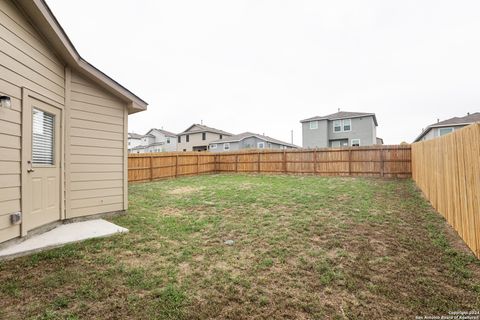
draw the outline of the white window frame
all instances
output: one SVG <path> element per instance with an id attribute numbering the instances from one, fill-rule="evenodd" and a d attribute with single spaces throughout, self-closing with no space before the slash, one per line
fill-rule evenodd
<path id="1" fill-rule="evenodd" d="M 265 142 L 257 142 L 257 148 L 260 149 L 265 149 Z"/>
<path id="2" fill-rule="evenodd" d="M 337 133 L 342 132 L 342 121 L 340 120 L 334 120 L 333 123 L 333 129 L 332 129 L 334 133 Z M 338 131 L 337 131 L 334 129 L 338 127 L 339 128 L 341 129 Z M 336 123 L 340 123 L 339 124 L 337 127 Z"/>
<path id="3" fill-rule="evenodd" d="M 170 144 L 170 138 L 167 138 L 166 140 L 167 144 Z"/>
<path id="4" fill-rule="evenodd" d="M 351 141 L 350 145 L 353 146 L 354 146 L 354 141 L 358 141 L 358 146 L 361 146 L 361 140 L 359 139 L 351 139 Z"/>
<path id="5" fill-rule="evenodd" d="M 228 151 L 226 150 L 230 150 L 230 143 L 224 143 L 223 150 Z"/>
<path id="6" fill-rule="evenodd" d="M 309 129 L 311 130 L 318 129 L 318 121 L 313 121 L 309 122 Z"/>
<path id="7" fill-rule="evenodd" d="M 349 132 L 352 131 L 352 119 L 340 119 L 336 120 L 333 120 L 333 125 L 332 127 L 333 133 Z M 346 123 L 349 123 L 350 128 L 349 130 L 345 130 L 345 127 Z M 335 128 L 340 128 L 339 132 L 335 130 Z M 338 124 L 340 125 L 335 125 Z"/>
<path id="8" fill-rule="evenodd" d="M 439 137 L 453 132 L 454 130 L 454 128 L 452 127 L 445 127 L 443 128 L 439 128 L 438 133 L 438 135 Z M 451 130 L 450 131 L 446 133 L 442 134 L 441 133 L 442 130 L 446 130 L 447 129 Z"/>
<path id="9" fill-rule="evenodd" d="M 331 142 L 331 147 L 333 148 L 337 148 L 341 147 L 341 145 L 340 140 L 335 140 Z M 338 146 L 337 144 L 338 142 Z"/>
<path id="10" fill-rule="evenodd" d="M 217 144 L 211 144 L 210 147 L 210 149 L 217 149 Z"/>

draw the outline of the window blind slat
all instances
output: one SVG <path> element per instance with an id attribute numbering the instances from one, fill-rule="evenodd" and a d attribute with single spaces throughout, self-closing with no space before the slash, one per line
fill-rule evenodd
<path id="1" fill-rule="evenodd" d="M 32 162 L 35 164 L 54 164 L 54 126 L 55 116 L 44 112 L 38 109 L 34 108 L 33 113 L 33 118 L 32 129 L 33 133 L 32 146 Z"/>

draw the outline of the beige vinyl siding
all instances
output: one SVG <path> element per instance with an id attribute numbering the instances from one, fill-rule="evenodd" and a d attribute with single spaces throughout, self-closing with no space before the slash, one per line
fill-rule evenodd
<path id="1" fill-rule="evenodd" d="M 14 226 L 10 225 L 10 214 L 21 210 L 20 200 L 21 194 L 21 156 L 22 86 L 42 96 L 47 100 L 62 105 L 64 104 L 64 65 L 54 54 L 44 40 L 11 1 L 0 1 L 0 95 L 6 95 L 11 97 L 12 105 L 11 109 L 0 108 L 0 243 L 20 235 L 20 229 L 18 225 Z"/>
<path id="2" fill-rule="evenodd" d="M 124 163 L 124 115 L 125 103 L 100 88 L 73 71 L 71 81 L 70 110 L 70 162 L 69 166 L 70 176 L 70 190 L 67 196 L 67 202 L 71 212 L 67 212 L 67 218 L 75 217 L 120 210 L 124 210 L 124 181 L 123 177 Z"/>

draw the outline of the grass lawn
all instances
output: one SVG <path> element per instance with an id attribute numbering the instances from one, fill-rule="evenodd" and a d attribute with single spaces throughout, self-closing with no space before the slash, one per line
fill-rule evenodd
<path id="1" fill-rule="evenodd" d="M 0 319 L 276 319 L 413 319 L 417 315 L 445 315 L 450 311 L 480 309 L 480 264 L 465 247 L 460 239 L 422 197 L 410 180 L 278 176 L 210 175 L 134 185 L 130 186 L 130 208 L 128 214 L 110 220 L 130 229 L 130 233 L 105 239 L 97 239 L 6 262 L 0 262 Z M 233 246 L 225 244 L 225 240 L 234 240 Z"/>

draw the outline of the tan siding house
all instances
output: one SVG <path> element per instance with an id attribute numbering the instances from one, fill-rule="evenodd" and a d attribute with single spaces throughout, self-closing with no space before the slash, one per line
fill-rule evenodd
<path id="1" fill-rule="evenodd" d="M 209 127 L 202 124 L 193 124 L 183 132 L 177 135 L 177 151 L 207 151 L 208 147 L 211 142 L 216 140 L 220 140 L 226 137 L 232 136 L 232 134 L 228 132 L 221 130 Z"/>
<path id="2" fill-rule="evenodd" d="M 126 210 L 128 206 L 127 197 L 127 114 L 145 110 L 147 105 L 144 101 L 86 62 L 77 53 L 43 0 L 0 0 L 0 217 L 0 243 L 25 235 L 33 229 L 63 220 L 96 214 Z"/>

